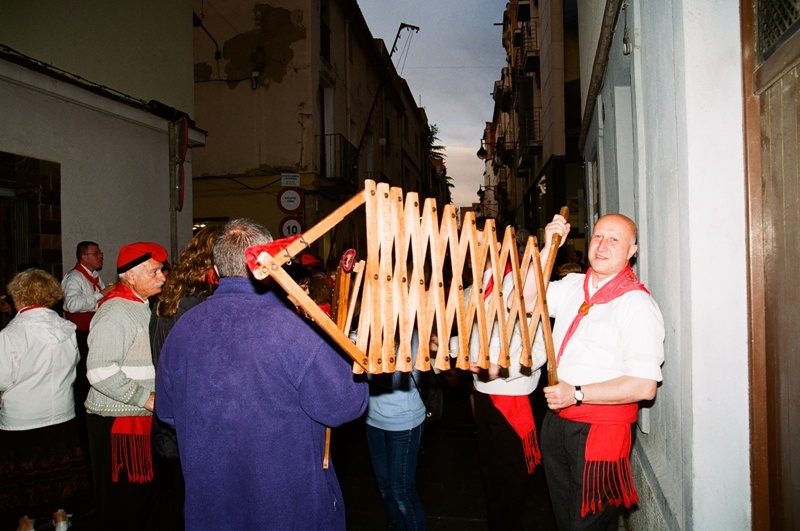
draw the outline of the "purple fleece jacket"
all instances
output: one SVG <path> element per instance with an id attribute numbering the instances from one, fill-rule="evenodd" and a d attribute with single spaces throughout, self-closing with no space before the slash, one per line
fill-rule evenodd
<path id="1" fill-rule="evenodd" d="M 345 530 L 344 500 L 333 467 L 322 468 L 325 426 L 335 427 L 360 416 L 368 404 L 367 382 L 355 382 L 350 362 L 273 292 L 259 294 L 255 283 L 243 278 L 222 278 L 218 290 L 204 302 L 187 312 L 172 329 L 161 352 L 156 381 L 156 410 L 159 417 L 176 428 L 186 487 L 184 512 L 187 530 L 304 529 Z"/>

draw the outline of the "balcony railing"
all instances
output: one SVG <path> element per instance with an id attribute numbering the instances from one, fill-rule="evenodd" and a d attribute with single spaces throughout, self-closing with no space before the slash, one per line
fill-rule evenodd
<path id="1" fill-rule="evenodd" d="M 496 142 L 493 157 L 493 161 L 496 166 L 501 165 L 511 167 L 517 164 L 518 160 L 518 142 L 514 141 L 507 141 L 501 138 Z"/>
<path id="2" fill-rule="evenodd" d="M 533 20 L 522 24 L 522 52 L 524 60 L 524 70 L 527 72 L 538 72 L 540 63 L 539 52 L 540 54 L 538 34 L 538 19 L 534 18 Z"/>
<path id="3" fill-rule="evenodd" d="M 521 162 L 519 167 L 526 167 L 531 164 L 535 155 L 541 152 L 542 146 L 541 111 L 541 107 L 534 107 L 521 113 L 520 118 L 520 129 L 519 134 Z"/>
<path id="4" fill-rule="evenodd" d="M 328 134 L 318 136 L 319 142 L 319 158 L 318 165 L 320 177 L 330 181 L 335 181 L 340 184 L 345 183 L 349 185 L 355 185 L 355 176 L 350 174 L 354 162 L 357 149 L 340 134 Z"/>

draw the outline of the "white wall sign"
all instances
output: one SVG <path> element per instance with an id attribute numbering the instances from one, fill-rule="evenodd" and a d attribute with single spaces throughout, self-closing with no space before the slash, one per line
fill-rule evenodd
<path id="1" fill-rule="evenodd" d="M 300 187 L 300 175 L 295 173 L 281 173 L 281 186 L 286 187 Z"/>
<path id="2" fill-rule="evenodd" d="M 283 188 L 278 195 L 278 206 L 286 213 L 291 214 L 299 212 L 303 205 L 303 197 L 302 190 L 298 188 Z"/>

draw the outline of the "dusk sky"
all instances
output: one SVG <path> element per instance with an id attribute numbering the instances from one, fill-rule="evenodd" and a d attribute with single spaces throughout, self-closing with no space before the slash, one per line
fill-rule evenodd
<path id="1" fill-rule="evenodd" d="M 419 26 L 419 33 L 403 29 L 392 58 L 398 72 L 406 79 L 418 105 L 424 108 L 429 122 L 438 126 L 440 143 L 446 147 L 446 166 L 455 186 L 451 192 L 456 206 L 468 206 L 478 200 L 476 192 L 483 181 L 483 162 L 476 157 L 486 120 L 492 120 L 493 104 L 491 93 L 505 63 L 505 53 L 502 43 L 502 21 L 506 0 L 357 0 L 374 38 L 384 39 L 387 50 L 392 46 L 401 23 Z"/>

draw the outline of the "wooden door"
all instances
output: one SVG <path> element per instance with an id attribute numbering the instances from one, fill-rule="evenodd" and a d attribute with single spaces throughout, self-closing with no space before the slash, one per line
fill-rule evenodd
<path id="1" fill-rule="evenodd" d="M 800 0 L 760 0 L 741 3 L 749 215 L 749 262 L 751 342 L 751 400 L 753 515 L 753 529 L 800 529 L 800 445 L 800 368 L 800 226 L 800 172 L 798 154 L 800 119 Z"/>

